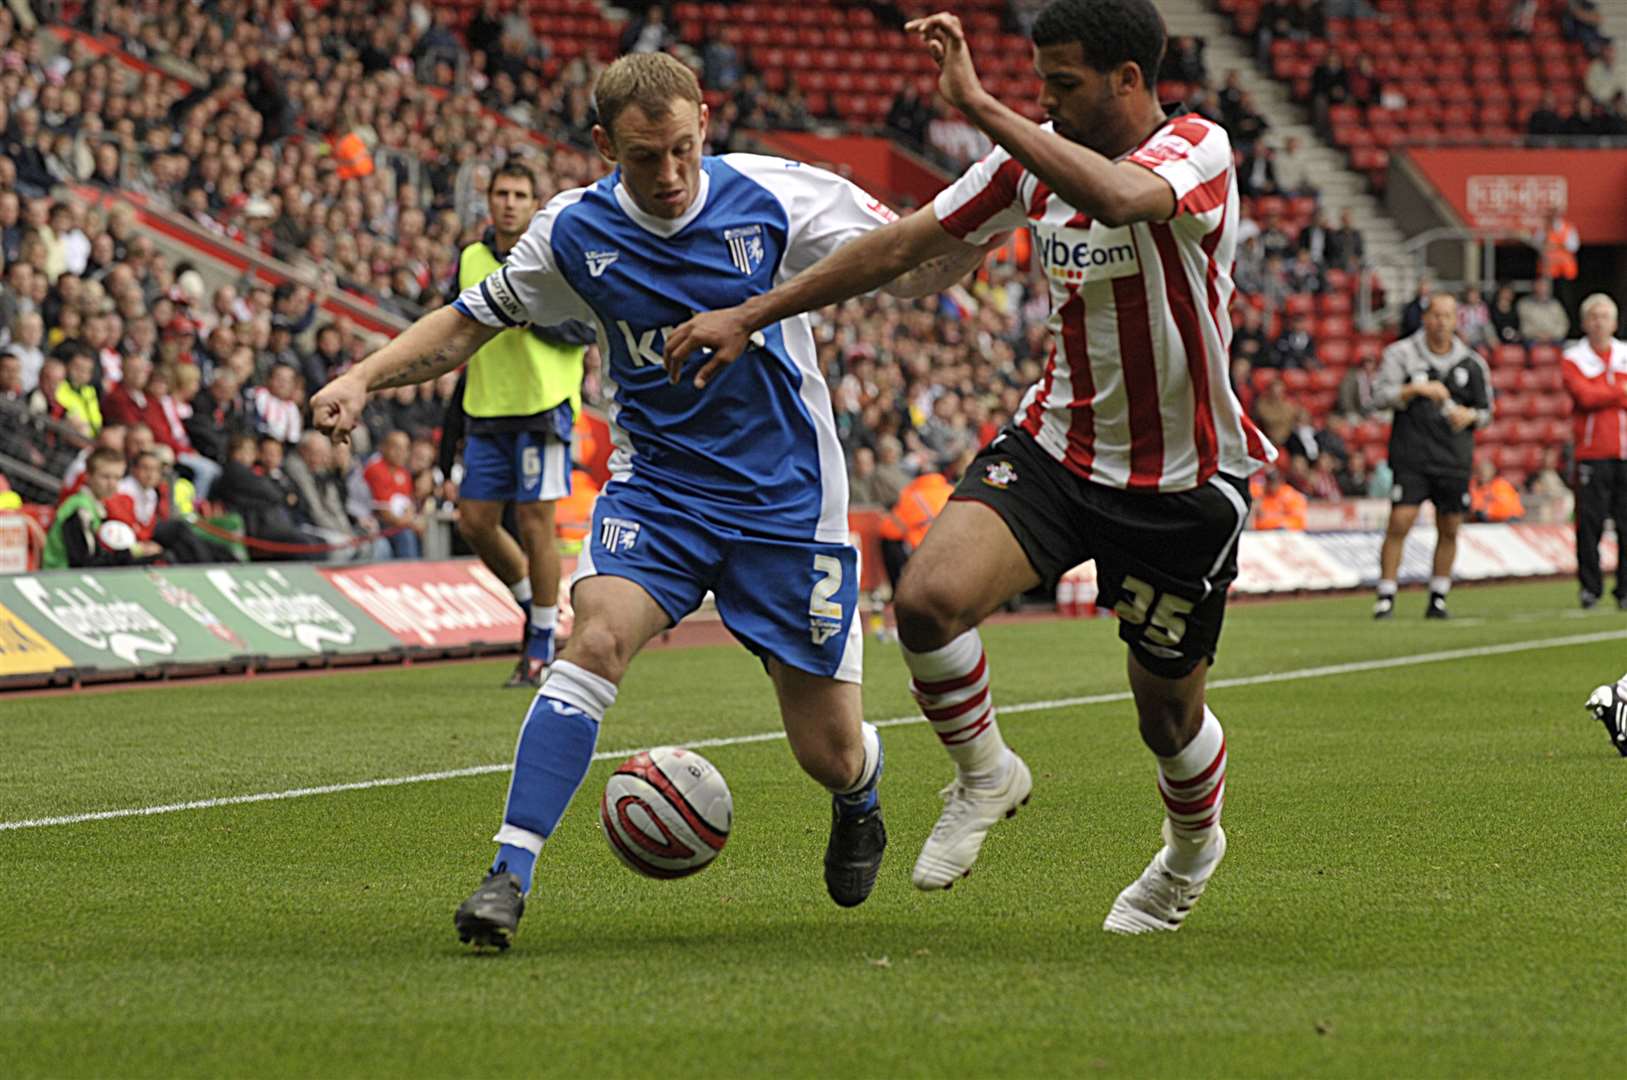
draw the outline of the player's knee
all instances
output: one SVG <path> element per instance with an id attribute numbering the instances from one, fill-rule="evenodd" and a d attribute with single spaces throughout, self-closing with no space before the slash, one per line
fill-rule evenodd
<path id="1" fill-rule="evenodd" d="M 619 683 L 630 661 L 632 653 L 611 629 L 600 623 L 579 624 L 574 627 L 561 658 L 579 666 L 614 683 Z"/>
<path id="2" fill-rule="evenodd" d="M 863 744 L 856 742 L 850 746 L 832 740 L 824 740 L 817 742 L 793 744 L 793 749 L 799 764 L 808 776 L 827 788 L 839 790 L 851 787 L 858 779 L 864 764 Z"/>
<path id="3" fill-rule="evenodd" d="M 486 539 L 494 530 L 497 523 L 496 519 L 480 511 L 473 511 L 466 507 L 460 509 L 457 525 L 460 536 L 468 543 L 477 544 Z"/>
<path id="4" fill-rule="evenodd" d="M 969 627 L 962 602 L 938 575 L 911 574 L 907 570 L 894 599 L 896 620 L 901 643 L 913 652 L 922 652 L 940 648 Z"/>

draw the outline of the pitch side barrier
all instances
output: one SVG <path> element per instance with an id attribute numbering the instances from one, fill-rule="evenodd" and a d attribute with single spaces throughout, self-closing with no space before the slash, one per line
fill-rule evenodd
<path id="1" fill-rule="evenodd" d="M 1280 531 L 1246 531 L 1239 536 L 1239 573 L 1231 591 L 1246 595 L 1289 595 L 1371 588 L 1377 584 L 1380 547 L 1385 533 L 1380 528 L 1314 532 Z M 1456 581 L 1489 581 L 1574 576 L 1576 569 L 1574 533 L 1568 524 L 1465 524 L 1460 530 L 1453 576 Z M 1057 587 L 1058 612 L 1067 615 L 1091 615 L 1098 593 L 1094 563 L 1087 563 L 1065 574 Z M 1402 583 L 1425 583 L 1431 575 L 1436 532 L 1432 524 L 1416 526 L 1406 539 L 1399 577 Z M 1616 539 L 1608 534 L 1601 545 L 1601 562 L 1608 573 L 1614 570 L 1617 558 Z"/>
<path id="2" fill-rule="evenodd" d="M 78 685 L 87 682 L 411 661 L 512 650 L 522 631 L 522 616 L 506 588 L 474 559 L 333 565 L 291 563 L 30 573 L 0 577 L 0 688 Z"/>

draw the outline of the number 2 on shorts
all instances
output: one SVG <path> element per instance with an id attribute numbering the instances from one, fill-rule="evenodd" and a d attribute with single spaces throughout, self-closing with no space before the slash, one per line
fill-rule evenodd
<path id="1" fill-rule="evenodd" d="M 1173 648 L 1179 644 L 1186 631 L 1185 615 L 1195 607 L 1193 602 L 1168 593 L 1159 594 L 1153 586 L 1137 577 L 1125 576 L 1121 586 L 1124 596 L 1113 609 L 1121 620 L 1144 627 L 1144 636 L 1152 643 Z"/>

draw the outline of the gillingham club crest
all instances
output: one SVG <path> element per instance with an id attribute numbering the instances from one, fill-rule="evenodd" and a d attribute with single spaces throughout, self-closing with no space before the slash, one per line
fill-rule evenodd
<path id="1" fill-rule="evenodd" d="M 1002 460 L 988 465 L 983 481 L 986 485 L 1003 490 L 1018 478 L 1015 469 L 1009 461 Z"/>
<path id="2" fill-rule="evenodd" d="M 755 273 L 763 261 L 765 251 L 761 224 L 725 229 L 723 235 L 733 265 L 743 274 L 749 277 Z"/>

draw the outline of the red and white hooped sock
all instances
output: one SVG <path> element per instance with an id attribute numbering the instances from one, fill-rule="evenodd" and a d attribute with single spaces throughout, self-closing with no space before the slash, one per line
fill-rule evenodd
<path id="1" fill-rule="evenodd" d="M 1002 775 L 1006 748 L 1000 734 L 993 705 L 986 657 L 977 629 L 971 629 L 937 650 L 915 653 L 906 648 L 901 651 L 912 675 L 911 691 L 947 752 L 967 781 L 995 780 Z"/>
<path id="2" fill-rule="evenodd" d="M 1217 834 L 1224 800 L 1227 759 L 1225 736 L 1221 725 L 1211 710 L 1205 705 L 1203 722 L 1198 734 L 1178 753 L 1169 757 L 1158 757 L 1158 784 L 1170 827 L 1171 851 L 1166 860 L 1177 874 L 1199 869 L 1212 858 L 1208 844 Z"/>

